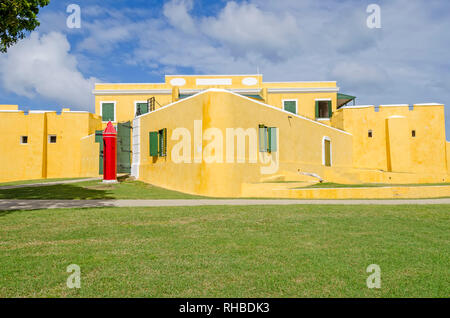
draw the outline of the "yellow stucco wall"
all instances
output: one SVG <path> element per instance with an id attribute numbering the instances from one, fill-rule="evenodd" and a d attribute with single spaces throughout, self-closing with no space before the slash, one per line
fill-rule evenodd
<path id="1" fill-rule="evenodd" d="M 99 156 L 100 144 L 95 142 L 95 134 L 90 134 L 92 135 L 86 136 L 81 138 L 80 143 L 80 153 L 81 151 L 80 160 L 80 176 L 87 177 L 99 177 Z"/>
<path id="2" fill-rule="evenodd" d="M 305 199 L 388 199 L 411 198 L 429 198 L 450 197 L 450 185 L 423 186 L 397 186 L 375 187 L 364 187 L 358 188 L 354 187 L 348 188 L 309 188 L 301 189 L 289 188 L 286 186 L 282 189 L 272 184 L 242 184 L 242 197 L 278 198 Z"/>
<path id="3" fill-rule="evenodd" d="M 332 121 L 333 125 L 351 133 L 353 137 L 353 163 L 355 168 L 374 169 L 379 169 L 384 171 L 426 173 L 446 173 L 446 150 L 444 106 L 437 104 L 431 104 L 421 105 L 415 105 L 411 111 L 407 105 L 392 106 L 394 105 L 379 106 L 379 112 L 375 111 L 375 106 L 367 106 L 345 107 L 340 109 L 336 112 Z M 368 130 L 372 130 L 372 138 L 368 137 Z M 417 134 L 412 138 L 412 130 Z"/>
<path id="4" fill-rule="evenodd" d="M 202 120 L 202 133 L 211 128 L 215 128 L 222 132 L 222 144 L 225 152 L 226 128 L 258 129 L 259 124 L 279 128 L 279 168 L 276 173 L 283 170 L 308 172 L 323 175 L 340 168 L 352 168 L 352 138 L 349 134 L 311 120 L 282 111 L 278 108 L 263 104 L 227 91 L 210 90 L 140 117 L 141 145 L 141 165 L 139 179 L 164 187 L 190 193 L 219 196 L 236 196 L 240 194 L 240 183 L 245 182 L 256 182 L 268 177 L 260 172 L 261 163 L 249 163 L 248 143 L 244 163 L 238 163 L 237 151 L 235 151 L 233 163 L 226 163 L 225 154 L 221 155 L 224 162 L 205 163 L 203 159 L 200 163 L 173 163 L 172 148 L 177 142 L 171 140 L 173 129 L 180 127 L 187 128 L 191 134 L 192 160 L 194 152 L 204 153 L 210 141 L 202 140 L 200 147 L 194 145 L 194 120 Z M 167 157 L 149 157 L 149 132 L 159 130 L 167 127 L 168 139 Z M 329 137 L 332 143 L 332 167 L 324 167 L 322 163 L 322 140 L 324 136 Z"/>
<path id="5" fill-rule="evenodd" d="M 101 102 L 116 102 L 116 122 L 133 120 L 135 113 L 135 103 L 145 101 L 154 96 L 157 102 L 156 109 L 176 101 L 178 94 L 189 95 L 211 88 L 228 89 L 244 95 L 260 95 L 265 103 L 282 108 L 284 99 L 297 100 L 297 114 L 310 118 L 315 119 L 315 100 L 331 100 L 333 113 L 336 109 L 337 103 L 337 87 L 336 82 L 263 82 L 263 75 L 172 75 L 165 77 L 165 83 L 134 84 L 104 83 L 96 84 L 94 92 L 95 96 L 95 113 L 101 116 Z M 323 123 L 329 125 L 330 121 L 324 120 Z M 104 128 L 107 123 L 103 123 Z"/>
<path id="6" fill-rule="evenodd" d="M 83 149 L 81 145 L 81 138 L 95 133 L 95 129 L 100 129 L 101 125 L 98 116 L 85 112 L 63 112 L 59 115 L 55 112 L 31 112 L 26 115 L 23 111 L 5 112 L 0 111 L 0 120 L 2 124 L 3 132 L 0 138 L 0 182 L 31 179 L 75 177 L 93 175 L 91 170 L 87 175 L 88 168 L 82 168 L 82 159 L 85 155 L 85 151 L 90 154 L 97 146 L 93 142 L 88 146 L 85 140 Z M 56 135 L 56 143 L 49 143 L 49 135 Z M 21 136 L 28 136 L 28 144 L 21 144 Z"/>

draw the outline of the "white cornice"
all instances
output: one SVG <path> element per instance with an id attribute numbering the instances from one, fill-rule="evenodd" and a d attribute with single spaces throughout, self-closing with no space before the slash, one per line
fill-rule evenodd
<path id="1" fill-rule="evenodd" d="M 91 92 L 95 95 L 162 95 L 166 94 L 169 95 L 173 94 L 171 89 L 139 89 L 129 90 L 115 89 L 113 90 L 94 90 Z"/>
<path id="2" fill-rule="evenodd" d="M 339 87 L 334 87 L 336 88 L 330 87 L 316 87 L 314 88 L 268 88 L 268 93 L 307 93 L 318 92 L 335 93 L 339 91 Z"/>

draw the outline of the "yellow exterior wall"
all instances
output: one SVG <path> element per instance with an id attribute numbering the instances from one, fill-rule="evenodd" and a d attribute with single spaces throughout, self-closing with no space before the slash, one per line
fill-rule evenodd
<path id="1" fill-rule="evenodd" d="M 84 148 L 81 147 L 81 138 L 95 133 L 95 129 L 101 129 L 100 119 L 95 115 L 85 112 L 63 112 L 59 115 L 55 112 L 31 112 L 26 115 L 23 111 L 7 112 L 0 111 L 0 122 L 2 122 L 3 133 L 0 138 L 0 182 L 35 179 L 76 177 L 93 175 L 92 170 L 87 175 L 83 174 L 88 168 L 82 167 L 82 159 L 85 155 L 85 151 L 90 154 L 99 145 L 92 142 L 90 146 L 92 149 L 88 151 L 89 147 L 84 140 Z M 19 143 L 21 136 L 28 136 L 28 144 Z M 49 143 L 49 135 L 57 135 L 56 143 Z"/>
<path id="2" fill-rule="evenodd" d="M 271 184 L 242 184 L 242 197 L 278 198 L 303 199 L 388 199 L 411 198 L 429 198 L 450 197 L 450 186 L 446 185 L 426 186 L 400 186 L 378 187 L 363 187 L 359 188 L 355 187 L 347 188 L 310 188 L 300 189 L 288 188 L 280 189 Z"/>
<path id="3" fill-rule="evenodd" d="M 80 145 L 80 176 L 87 177 L 99 177 L 99 158 L 100 144 L 95 142 L 95 134 L 94 134 L 81 138 Z"/>
<path id="4" fill-rule="evenodd" d="M 261 163 L 249 163 L 248 151 L 248 144 L 244 163 L 238 163 L 236 150 L 233 163 L 174 163 L 172 159 L 172 147 L 178 142 L 171 140 L 173 130 L 178 127 L 187 128 L 191 134 L 191 151 L 199 151 L 194 145 L 194 120 L 201 120 L 203 133 L 209 128 L 218 128 L 223 134 L 223 150 L 225 151 L 226 128 L 253 128 L 257 131 L 259 124 L 279 128 L 279 171 L 287 170 L 313 173 L 324 175 L 342 168 L 352 168 L 352 138 L 349 134 L 327 126 L 286 112 L 281 110 L 226 91 L 209 91 L 181 101 L 152 113 L 140 116 L 141 146 L 140 170 L 139 179 L 164 187 L 185 192 L 216 196 L 235 196 L 240 195 L 240 184 L 244 182 L 258 182 L 269 176 L 260 173 Z M 167 157 L 160 157 L 154 158 L 149 156 L 149 132 L 159 130 L 167 127 L 168 140 Z M 324 136 L 330 137 L 332 144 L 332 167 L 324 167 L 322 163 L 322 140 Z M 202 153 L 210 142 L 203 140 L 201 150 Z"/>
<path id="5" fill-rule="evenodd" d="M 438 104 L 415 105 L 411 111 L 408 106 L 378 106 L 380 111 L 376 112 L 374 106 L 367 106 L 345 107 L 338 110 L 331 121 L 333 125 L 351 133 L 353 137 L 353 163 L 355 168 L 376 169 L 387 171 L 446 174 L 446 150 L 444 107 Z M 372 130 L 372 138 L 368 137 L 368 130 Z M 416 137 L 412 137 L 412 130 L 416 130 Z"/>
<path id="6" fill-rule="evenodd" d="M 0 120 L 5 131 L 0 137 L 0 182 L 29 179 L 98 176 L 99 144 L 95 142 L 95 130 L 103 129 L 107 124 L 101 121 L 101 102 L 114 102 L 116 106 L 116 122 L 132 121 L 135 117 L 135 102 L 145 102 L 153 96 L 156 100 L 156 111 L 141 116 L 135 120 L 133 130 L 139 132 L 139 162 L 133 162 L 139 168 L 139 179 L 160 186 L 189 193 L 213 196 L 253 196 L 259 196 L 258 189 L 267 189 L 266 181 L 302 181 L 308 183 L 317 182 L 319 177 L 328 182 L 349 183 L 415 183 L 448 182 L 450 178 L 450 143 L 445 140 L 444 106 L 439 104 L 416 104 L 411 111 L 407 105 L 382 105 L 376 108 L 372 106 L 346 106 L 336 110 L 338 88 L 336 82 L 264 82 L 262 75 L 173 75 L 165 77 L 164 83 L 136 84 L 95 84 L 95 114 L 65 110 L 60 114 L 53 112 L 32 112 L 28 114 L 18 110 L 18 105 L 0 105 Z M 248 137 L 245 158 L 239 158 L 235 150 L 233 163 L 226 162 L 226 132 L 228 128 L 255 129 L 257 134 L 259 124 L 278 128 L 278 170 L 269 174 L 262 173 L 260 169 L 266 166 L 259 161 L 249 162 Z M 199 145 L 194 142 L 194 124 L 195 120 L 201 120 L 200 134 L 204 135 L 213 127 L 223 135 L 223 163 L 194 162 L 194 158 L 210 149 L 211 141 L 200 139 Z M 174 129 L 185 127 L 190 133 L 191 163 L 175 163 L 172 159 L 172 150 L 179 140 L 171 140 Z M 167 157 L 149 157 L 149 132 L 167 128 Z M 332 100 L 332 118 L 315 121 L 315 100 Z M 323 165 L 323 144 L 324 136 L 331 141 L 331 168 Z M 362 198 L 368 190 L 330 191 L 327 197 L 355 195 Z M 297 115 L 282 111 L 283 100 L 297 100 Z M 376 190 L 374 196 L 393 195 L 391 190 Z M 57 135 L 57 144 L 49 144 L 48 135 Z M 28 145 L 20 145 L 20 136 L 29 136 Z M 249 98 L 242 95 L 259 95 L 261 98 Z M 274 191 L 260 190 L 274 197 Z M 403 196 L 415 195 L 398 190 Z M 193 96 L 178 100 L 180 95 Z M 372 130 L 372 138 L 368 137 L 368 129 Z M 313 191 L 323 197 L 322 190 Z M 290 197 L 292 192 L 286 192 L 284 197 Z M 412 138 L 411 131 L 417 132 Z"/>
<path id="7" fill-rule="evenodd" d="M 0 105 L 0 110 L 13 110 L 17 111 L 18 109 L 18 105 Z"/>
<path id="8" fill-rule="evenodd" d="M 179 75 L 165 76 L 165 83 L 133 84 L 110 84 L 104 83 L 96 84 L 94 92 L 95 96 L 95 113 L 101 116 L 101 102 L 116 102 L 116 122 L 132 121 L 135 116 L 135 101 L 145 101 L 154 96 L 157 102 L 156 109 L 169 104 L 177 100 L 175 95 L 182 94 L 194 94 L 210 88 L 215 88 L 233 90 L 237 93 L 252 95 L 260 95 L 265 103 L 281 108 L 283 99 L 297 99 L 297 114 L 310 118 L 315 120 L 315 99 L 331 99 L 333 113 L 337 108 L 337 89 L 336 82 L 263 82 L 262 75 Z M 227 80 L 232 84 L 198 84 L 197 80 Z M 252 79 L 256 82 L 252 85 L 245 84 L 247 79 Z M 330 125 L 330 121 L 324 120 L 324 124 Z M 183 80 L 183 84 L 172 82 Z M 103 129 L 107 124 L 103 123 Z"/>

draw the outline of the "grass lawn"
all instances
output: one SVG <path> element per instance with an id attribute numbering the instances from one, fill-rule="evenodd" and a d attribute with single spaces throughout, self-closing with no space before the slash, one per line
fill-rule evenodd
<path id="1" fill-rule="evenodd" d="M 0 189 L 0 199 L 53 199 L 57 200 L 86 199 L 197 199 L 202 197 L 169 190 L 138 181 L 124 181 L 117 184 L 104 184 L 97 180 L 92 181 L 86 181 L 77 183 L 54 185 L 38 187 L 29 187 L 10 189 Z"/>
<path id="2" fill-rule="evenodd" d="M 98 208 L 0 212 L 0 297 L 290 297 L 450 297 L 450 206 L 315 206 L 179 207 L 149 208 Z M 381 268 L 381 289 L 368 289 L 366 284 L 368 264 L 378 264 Z M 70 264 L 78 264 L 81 268 L 81 289 L 68 289 L 66 267 Z"/>

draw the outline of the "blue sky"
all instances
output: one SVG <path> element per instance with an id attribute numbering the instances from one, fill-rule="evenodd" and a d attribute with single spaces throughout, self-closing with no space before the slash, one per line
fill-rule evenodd
<path id="1" fill-rule="evenodd" d="M 450 128 L 450 1 L 436 0 L 420 1 L 397 0 L 381 1 L 332 0 L 226 1 L 174 0 L 170 1 L 136 0 L 100 0 L 68 1 L 54 0 L 38 14 L 42 24 L 39 28 L 0 57 L 0 104 L 19 104 L 22 109 L 59 109 L 66 107 L 93 111 L 92 87 L 94 82 L 162 82 L 165 74 L 237 74 L 262 72 L 265 81 L 322 80 L 336 80 L 342 92 L 357 96 L 357 104 L 378 104 L 439 102 L 446 104 L 446 124 L 448 140 Z M 81 29 L 71 29 L 66 26 L 67 6 L 72 3 L 81 6 Z M 381 7 L 381 29 L 369 29 L 366 24 L 367 15 L 366 8 L 373 2 Z"/>

